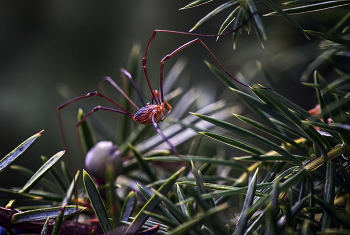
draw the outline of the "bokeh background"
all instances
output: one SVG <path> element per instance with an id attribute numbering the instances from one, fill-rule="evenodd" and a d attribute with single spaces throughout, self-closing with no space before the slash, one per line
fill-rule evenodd
<path id="1" fill-rule="evenodd" d="M 65 85 L 78 96 L 97 90 L 98 80 L 103 76 L 110 76 L 118 82 L 119 77 L 118 68 L 126 66 L 131 49 L 135 43 L 139 43 L 143 54 L 154 29 L 163 29 L 187 31 L 202 17 L 224 1 L 216 1 L 197 8 L 180 11 L 178 9 L 188 4 L 189 0 L 176 0 L 82 1 L 1 1 L 0 6 L 0 123 L 1 141 L 0 156 L 4 156 L 27 138 L 43 129 L 43 135 L 26 154 L 15 162 L 35 170 L 41 165 L 40 155 L 49 157 L 64 148 L 57 119 L 56 107 L 67 100 L 56 91 L 60 86 Z M 248 79 L 250 84 L 264 83 L 262 76 L 256 73 L 255 61 L 260 60 L 279 84 L 284 95 L 306 109 L 312 108 L 316 101 L 314 91 L 301 85 L 299 79 L 306 66 L 322 52 L 318 48 L 320 40 L 311 36 L 309 41 L 290 24 L 280 17 L 263 17 L 268 39 L 263 50 L 254 33 L 249 35 L 245 32 L 240 36 L 236 50 L 232 49 L 231 36 L 222 37 L 217 43 L 213 38 L 204 40 L 227 69 L 236 76 L 239 71 Z M 197 86 L 205 90 L 204 96 L 214 95 L 221 99 L 226 88 L 209 70 L 203 62 L 203 58 L 216 64 L 204 47 L 198 44 L 183 51 L 169 61 L 165 67 L 165 74 L 180 56 L 188 61 L 186 71 L 188 80 L 183 82 L 187 88 Z M 158 34 L 149 52 L 148 67 L 152 82 L 158 86 L 160 61 L 163 57 L 194 37 L 169 34 Z M 326 32 L 338 20 L 347 13 L 349 9 L 332 9 L 325 11 L 292 16 L 305 29 Z M 212 18 L 194 32 L 206 34 L 215 34 L 230 11 L 229 9 Z M 77 108 L 73 106 L 63 110 L 64 127 L 68 136 L 72 135 L 71 139 L 75 138 L 74 126 L 76 122 Z M 14 186 L 21 186 L 26 179 L 19 175 L 14 178 L 9 169 L 0 176 L 0 187 L 9 182 Z M 90 108 L 102 103 L 101 99 L 95 97 L 85 101 Z M 259 2 L 258 6 L 264 14 L 271 11 Z M 113 114 L 98 114 L 107 120 L 113 120 Z M 69 147 L 79 149 L 74 142 Z M 150 95 L 144 99 L 149 101 Z M 141 59 L 139 63 L 141 69 Z"/>

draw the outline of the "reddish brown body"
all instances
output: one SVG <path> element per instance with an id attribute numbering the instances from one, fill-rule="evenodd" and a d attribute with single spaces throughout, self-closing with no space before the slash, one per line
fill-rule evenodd
<path id="1" fill-rule="evenodd" d="M 160 102 L 161 98 L 159 92 L 156 90 L 153 91 L 154 97 L 158 100 L 158 104 L 153 104 L 147 103 L 147 105 L 139 109 L 132 117 L 133 119 L 141 124 L 148 125 L 153 125 L 152 117 L 154 117 L 154 122 L 157 123 L 165 120 L 172 110 L 172 107 L 165 99 L 164 102 Z M 165 114 L 166 110 L 165 105 L 167 106 L 169 110 L 168 111 L 166 115 Z"/>
<path id="2" fill-rule="evenodd" d="M 148 125 L 152 125 L 152 116 L 154 116 L 154 121 L 157 123 L 164 120 L 163 118 L 166 110 L 165 111 L 164 103 L 163 103 L 160 105 L 148 104 L 137 111 L 135 115 L 134 113 L 133 119 L 141 124 Z"/>

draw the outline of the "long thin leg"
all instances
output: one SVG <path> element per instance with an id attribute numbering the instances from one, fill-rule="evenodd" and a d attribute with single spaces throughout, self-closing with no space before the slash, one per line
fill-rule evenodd
<path id="1" fill-rule="evenodd" d="M 154 115 L 152 115 L 152 121 L 153 125 L 159 134 L 163 139 L 169 146 L 171 148 L 175 155 L 178 155 L 176 156 L 180 155 L 176 148 L 175 148 L 169 140 L 160 129 L 158 125 L 155 121 L 154 119 Z"/>
<path id="2" fill-rule="evenodd" d="M 101 80 L 101 82 L 106 81 L 108 82 L 114 87 L 129 101 L 137 110 L 139 109 L 135 104 L 124 92 L 111 78 L 106 76 L 107 77 L 103 77 Z"/>
<path id="3" fill-rule="evenodd" d="M 103 98 L 111 102 L 116 105 L 124 111 L 126 115 L 129 115 L 132 119 L 133 117 L 133 115 L 131 114 L 120 105 L 114 101 L 107 97 L 97 92 L 91 92 L 86 95 L 78 97 L 68 101 L 57 107 L 57 112 L 60 128 L 61 133 L 63 141 L 67 156 L 70 167 L 71 173 L 74 174 L 71 162 L 71 157 L 70 159 L 69 151 L 67 151 L 68 147 L 64 133 L 61 117 L 60 112 L 61 108 L 62 109 L 68 105 L 76 101 L 94 96 L 96 96 L 95 95 Z"/>
<path id="4" fill-rule="evenodd" d="M 160 103 L 158 103 L 152 88 L 150 83 L 148 75 L 146 65 L 146 61 L 144 56 L 143 61 L 143 66 L 146 79 L 152 96 L 152 102 L 153 104 L 153 99 L 156 103 L 156 104 L 160 105 Z"/>
<path id="5" fill-rule="evenodd" d="M 187 162 L 179 153 L 175 147 L 164 134 L 160 129 L 158 125 L 155 121 L 154 119 L 154 115 L 152 115 L 152 120 L 153 126 L 154 126 L 158 133 L 169 146 L 175 155 L 180 158 L 183 162 L 184 165 L 189 169 L 191 169 L 190 165 Z"/>
<path id="6" fill-rule="evenodd" d="M 209 52 L 217 62 L 222 69 L 223 69 L 226 74 L 240 84 L 246 87 L 249 87 L 249 85 L 247 85 L 241 82 L 232 76 L 224 67 L 212 52 L 202 40 L 198 38 L 195 39 L 181 46 L 175 50 L 171 53 L 165 56 L 161 61 L 160 78 L 162 82 L 163 78 L 163 74 L 164 66 L 165 61 L 166 61 L 179 52 L 184 49 L 198 42 L 200 42 Z M 162 101 L 164 100 L 163 95 L 163 90 L 161 85 L 161 91 Z"/>
<path id="7" fill-rule="evenodd" d="M 247 85 L 241 82 L 232 76 L 224 67 L 212 52 L 202 40 L 198 38 L 186 43 L 175 50 L 171 53 L 165 56 L 161 61 L 160 75 L 161 85 L 161 90 L 162 102 L 164 99 L 162 83 L 163 79 L 164 63 L 173 56 L 182 50 L 198 42 L 200 42 L 209 52 L 217 62 L 227 75 L 240 84 L 246 87 L 249 87 L 249 85 Z"/>
<path id="8" fill-rule="evenodd" d="M 100 84 L 105 81 L 109 82 L 109 83 L 117 89 L 136 109 L 139 109 L 130 98 L 129 96 L 125 94 L 123 90 L 115 83 L 113 79 L 107 76 L 105 76 L 100 80 Z M 123 68 L 120 68 L 119 70 L 120 74 L 124 76 L 124 75 L 128 77 L 131 82 L 133 87 L 137 94 L 143 106 L 147 106 L 142 98 L 141 94 L 134 81 L 131 75 L 128 71 Z M 101 89 L 103 88 L 102 86 Z"/>
<path id="9" fill-rule="evenodd" d="M 161 105 L 162 102 L 161 99 L 159 92 L 156 90 L 153 91 L 157 100 L 156 103 L 159 102 L 157 103 Z"/>
<path id="10" fill-rule="evenodd" d="M 134 81 L 131 75 L 128 71 L 123 68 L 120 68 L 120 73 L 126 75 L 130 80 L 133 86 L 133 87 L 137 94 L 140 100 L 144 107 L 145 105 L 146 107 L 146 105 L 143 99 L 142 98 L 141 94 L 139 90 L 134 82 Z"/>
<path id="11" fill-rule="evenodd" d="M 162 118 L 162 121 L 164 121 L 168 116 L 171 112 L 172 111 L 172 107 L 165 99 L 164 102 L 167 106 L 169 110 L 168 111 L 166 115 Z"/>
<path id="12" fill-rule="evenodd" d="M 68 101 L 57 107 L 58 112 L 65 107 L 70 104 L 78 100 L 84 99 L 87 98 L 94 96 L 98 96 L 103 98 L 118 106 L 120 108 L 128 115 L 131 117 L 133 117 L 134 116 L 130 113 L 120 105 L 116 102 L 109 98 L 101 94 L 96 91 L 95 92 L 91 92 L 86 95 L 80 96 Z"/>
<path id="13" fill-rule="evenodd" d="M 154 94 L 154 97 L 157 99 L 155 100 L 153 98 L 152 96 L 151 104 L 153 104 L 154 101 L 157 103 L 155 104 L 161 105 L 161 100 L 159 92 L 156 90 L 154 90 L 152 94 Z"/>
<path id="14" fill-rule="evenodd" d="M 169 110 L 168 111 L 166 115 L 162 117 L 164 118 L 161 119 L 161 121 L 164 121 L 168 116 L 171 112 L 172 111 L 172 107 L 165 99 L 164 101 L 165 105 L 167 106 Z M 159 93 L 156 89 L 154 92 L 157 98 L 158 96 L 159 98 Z"/>
<path id="15" fill-rule="evenodd" d="M 133 115 L 132 115 L 121 106 L 117 103 L 109 98 L 97 92 L 91 92 L 86 95 L 78 97 L 74 99 L 68 101 L 61 105 L 57 107 L 57 112 L 60 128 L 61 133 L 64 144 L 71 173 L 73 177 L 75 187 L 74 191 L 75 197 L 75 204 L 78 205 L 78 194 L 76 184 L 77 186 L 76 181 L 74 175 L 72 164 L 70 156 L 68 149 L 68 147 L 64 133 L 60 111 L 62 109 L 68 105 L 76 101 L 94 96 L 96 95 L 101 97 L 113 103 L 125 111 L 123 111 L 110 108 L 98 106 L 96 107 L 89 113 L 77 124 L 76 129 L 77 134 L 79 141 L 80 150 L 83 155 L 83 152 L 83 148 L 78 129 L 81 124 L 90 116 L 94 113 L 101 109 L 105 110 L 112 111 L 128 115 L 132 117 L 133 119 Z M 77 217 L 76 220 L 77 222 Z"/>
<path id="16" fill-rule="evenodd" d="M 215 34 L 206 35 L 200 34 L 187 32 L 175 31 L 167 30 L 163 30 L 155 29 L 148 43 L 146 50 L 145 55 L 143 58 L 143 65 L 145 76 L 146 76 L 147 82 L 153 98 L 155 98 L 153 92 L 153 90 L 150 84 L 147 70 L 146 65 L 148 53 L 151 45 L 155 37 L 158 32 L 171 33 L 199 37 L 206 38 L 210 38 L 214 37 L 223 36 L 236 32 L 246 25 L 253 16 L 257 14 L 261 15 L 261 13 L 259 12 L 252 12 L 252 14 L 238 27 L 228 32 L 220 34 L 221 35 Z M 160 88 L 162 96 L 162 102 L 163 100 L 163 79 L 161 76 L 160 81 Z M 239 81 L 238 80 L 234 78 L 230 75 L 230 77 L 234 79 L 235 81 Z"/>
<path id="17" fill-rule="evenodd" d="M 85 115 L 83 119 L 76 124 L 76 128 L 77 128 L 90 116 L 100 110 L 104 110 L 109 111 L 120 113 L 127 115 L 129 115 L 126 112 L 119 110 L 111 108 L 101 106 L 97 106 L 93 108 L 92 111 Z"/>

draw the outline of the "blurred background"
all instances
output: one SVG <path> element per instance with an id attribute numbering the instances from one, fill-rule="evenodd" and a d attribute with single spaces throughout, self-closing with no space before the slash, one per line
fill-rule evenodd
<path id="1" fill-rule="evenodd" d="M 65 84 L 77 97 L 98 89 L 98 81 L 104 76 L 110 76 L 118 83 L 120 76 L 118 71 L 120 67 L 126 67 L 131 49 L 135 43 L 140 43 L 142 55 L 154 29 L 165 29 L 181 31 L 187 31 L 193 27 L 198 20 L 225 1 L 216 1 L 197 8 L 180 11 L 178 9 L 188 4 L 190 0 L 144 1 L 137 0 L 121 1 L 62 1 L 1 1 L 0 6 L 0 121 L 1 142 L 0 156 L 5 156 L 27 138 L 43 129 L 43 136 L 19 159 L 14 163 L 35 170 L 41 165 L 40 155 L 50 157 L 64 148 L 58 122 L 56 107 L 68 100 L 59 94 L 58 89 Z M 254 33 L 250 36 L 245 32 L 239 37 L 237 48 L 233 51 L 231 36 L 221 37 L 217 43 L 214 38 L 203 39 L 230 73 L 237 77 L 240 73 L 249 80 L 250 85 L 258 83 L 266 84 L 261 75 L 256 72 L 256 60 L 260 61 L 276 80 L 285 96 L 306 109 L 313 108 L 316 102 L 314 90 L 301 85 L 299 81 L 301 75 L 309 63 L 322 53 L 318 48 L 320 39 L 310 36 L 311 41 L 307 39 L 290 24 L 280 17 L 262 17 L 268 39 L 262 48 Z M 188 61 L 182 83 L 186 89 L 197 86 L 205 91 L 203 100 L 206 96 L 229 99 L 231 94 L 209 70 L 202 61 L 205 59 L 217 65 L 203 46 L 198 44 L 186 49 L 167 62 L 165 66 L 165 75 L 180 56 Z M 155 89 L 159 89 L 159 76 L 160 60 L 167 54 L 194 38 L 189 36 L 159 33 L 152 44 L 147 61 L 151 81 Z M 349 10 L 332 9 L 325 11 L 292 16 L 304 29 L 326 32 Z M 194 32 L 214 35 L 233 8 L 230 8 L 205 23 Z M 77 109 L 74 105 L 63 109 L 62 116 L 66 134 L 74 140 Z M 90 108 L 100 104 L 105 105 L 105 101 L 96 97 L 83 101 Z M 15 179 L 11 178 L 11 186 L 21 186 L 27 178 L 19 176 Z M 1 174 L 0 187 L 4 185 L 11 170 L 7 170 Z M 257 5 L 263 14 L 271 12 L 262 2 Z M 117 114 L 101 113 L 101 117 L 112 121 Z M 143 79 L 142 86 L 147 88 L 144 76 L 140 74 L 139 79 Z M 68 146 L 73 149 L 78 149 L 77 142 Z M 146 102 L 150 101 L 150 94 L 144 98 Z M 141 58 L 138 66 L 142 68 Z"/>

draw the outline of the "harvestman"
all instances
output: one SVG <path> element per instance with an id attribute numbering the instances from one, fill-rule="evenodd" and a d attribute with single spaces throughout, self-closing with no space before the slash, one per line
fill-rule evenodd
<path id="1" fill-rule="evenodd" d="M 80 96 L 70 100 L 57 107 L 57 112 L 62 136 L 65 147 L 67 149 L 67 145 L 63 130 L 63 128 L 60 114 L 60 110 L 72 103 L 79 100 L 94 96 L 98 96 L 109 101 L 121 109 L 121 110 L 100 106 L 94 107 L 81 121 L 76 124 L 77 133 L 80 125 L 91 115 L 99 110 L 103 110 L 115 112 L 127 115 L 141 124 L 148 125 L 153 125 L 157 131 L 177 156 L 181 157 L 176 149 L 159 128 L 157 123 L 165 120 L 172 110 L 171 105 L 164 99 L 163 88 L 163 73 L 165 61 L 166 61 L 185 48 L 199 42 L 206 48 L 226 74 L 241 85 L 247 87 L 251 87 L 241 82 L 232 76 L 223 66 L 208 47 L 201 39 L 197 38 L 184 44 L 166 56 L 161 60 L 160 77 L 160 92 L 152 89 L 146 67 L 147 58 L 150 47 L 155 37 L 158 32 L 179 34 L 207 38 L 227 35 L 237 31 L 247 24 L 253 15 L 261 13 L 257 12 L 251 14 L 249 18 L 239 27 L 229 32 L 224 33 L 220 35 L 205 35 L 193 33 L 165 30 L 154 30 L 146 49 L 145 55 L 143 59 L 143 67 L 148 86 L 150 90 L 152 97 L 151 103 L 145 103 L 142 98 L 140 93 L 131 76 L 125 69 L 120 69 L 120 72 L 129 78 L 143 106 L 142 108 L 138 108 L 134 103 L 121 89 L 111 78 L 105 76 L 104 80 L 108 82 L 118 90 L 138 111 L 133 115 L 119 104 L 111 99 L 96 91 L 88 93 L 87 95 Z M 67 153 L 70 166 L 72 171 L 70 157 L 67 150 Z M 169 111 L 165 111 L 167 107 Z"/>

